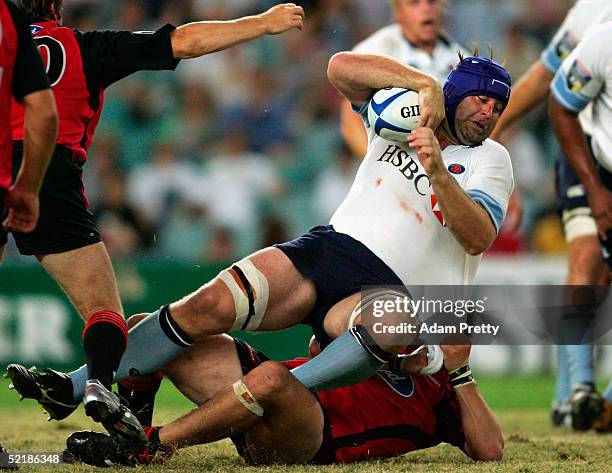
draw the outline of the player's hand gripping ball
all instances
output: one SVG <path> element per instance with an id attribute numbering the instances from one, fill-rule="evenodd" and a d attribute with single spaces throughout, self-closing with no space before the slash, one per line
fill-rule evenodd
<path id="1" fill-rule="evenodd" d="M 386 88 L 378 91 L 374 94 L 368 105 L 368 120 L 370 125 L 374 130 L 376 134 L 385 139 L 393 141 L 406 142 L 409 133 L 416 128 L 420 118 L 419 95 L 417 92 L 407 89 L 397 88 Z"/>

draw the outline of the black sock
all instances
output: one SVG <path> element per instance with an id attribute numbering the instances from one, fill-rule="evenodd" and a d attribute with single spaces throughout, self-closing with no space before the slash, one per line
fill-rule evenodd
<path id="1" fill-rule="evenodd" d="M 88 321 L 82 334 L 83 346 L 87 362 L 88 379 L 98 379 L 107 389 L 111 388 L 114 374 L 118 367 L 122 356 L 127 346 L 127 326 L 122 316 L 112 311 L 97 311 Z"/>
<path id="2" fill-rule="evenodd" d="M 118 383 L 118 392 L 121 397 L 128 401 L 128 406 L 131 411 L 138 419 L 143 426 L 152 426 L 152 421 L 154 408 L 155 396 L 159 389 L 163 376 L 163 372 L 158 372 L 151 375 L 126 378 Z"/>

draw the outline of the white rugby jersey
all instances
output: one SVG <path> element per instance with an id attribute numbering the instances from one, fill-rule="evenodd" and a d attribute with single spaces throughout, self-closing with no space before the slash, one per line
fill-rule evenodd
<path id="1" fill-rule="evenodd" d="M 551 85 L 551 91 L 558 102 L 566 108 L 577 113 L 583 110 L 587 105 L 592 104 L 592 144 L 594 157 L 607 171 L 612 172 L 612 22 L 607 22 L 592 28 L 573 51 L 563 62 L 556 74 Z"/>
<path id="2" fill-rule="evenodd" d="M 428 177 L 417 157 L 416 150 L 403 143 L 385 140 L 374 133 L 367 120 L 367 101 L 359 111 L 365 122 L 368 135 L 368 151 L 361 164 L 349 193 L 330 220 L 336 231 L 347 234 L 361 242 L 389 266 L 406 285 L 451 285 L 472 284 L 481 258 L 467 254 L 446 226 Z M 509 154 L 503 146 L 491 140 L 487 140 L 480 146 L 471 148 L 466 146 L 449 146 L 442 151 L 443 160 L 449 171 L 466 193 L 486 209 L 498 230 L 502 224 L 513 187 L 512 169 Z"/>
<path id="3" fill-rule="evenodd" d="M 588 29 L 592 26 L 612 19 L 612 0 L 578 0 L 567 14 L 562 24 L 546 48 L 541 55 L 541 61 L 550 72 L 555 74 L 563 62 L 582 39 Z M 591 110 L 588 106 L 579 116 L 583 131 L 591 135 Z"/>
<path id="4" fill-rule="evenodd" d="M 457 54 L 459 50 L 468 55 L 467 51 L 458 43 L 444 34 L 441 35 L 432 55 L 421 49 L 412 45 L 403 35 L 399 24 L 395 23 L 380 29 L 354 47 L 352 52 L 372 54 L 387 55 L 402 63 L 407 64 L 434 76 L 443 84 L 452 68 L 456 65 L 459 59 Z"/>

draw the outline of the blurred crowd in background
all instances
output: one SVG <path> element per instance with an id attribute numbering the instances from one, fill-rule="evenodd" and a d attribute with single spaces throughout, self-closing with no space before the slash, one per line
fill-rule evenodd
<path id="1" fill-rule="evenodd" d="M 361 159 L 351 156 L 343 144 L 338 130 L 339 95 L 326 79 L 326 64 L 333 53 L 349 49 L 377 29 L 393 21 L 388 0 L 311 0 L 299 2 L 306 10 L 305 29 L 278 36 L 268 36 L 235 48 L 178 64 L 177 72 L 139 73 L 107 89 L 104 112 L 84 170 L 86 194 L 112 258 L 118 261 L 139 259 L 184 261 L 196 264 L 229 262 L 261 247 L 295 237 L 315 225 L 324 225 L 347 193 Z M 536 60 L 569 8 L 571 1 L 528 0 L 450 0 L 445 30 L 465 46 L 492 44 L 495 60 L 503 61 L 515 80 Z M 553 165 L 559 149 L 543 106 L 514 129 L 507 144 L 512 158 L 516 182 L 526 208 L 520 235 L 502 231 L 491 252 L 513 254 L 526 252 L 563 253 L 564 243 L 556 212 Z M 191 21 L 235 18 L 260 12 L 279 2 L 264 0 L 65 0 L 64 24 L 85 31 L 96 29 L 154 30 L 166 23 L 178 25 Z M 26 263 L 29 258 L 17 258 L 14 249 L 7 254 L 8 264 Z"/>

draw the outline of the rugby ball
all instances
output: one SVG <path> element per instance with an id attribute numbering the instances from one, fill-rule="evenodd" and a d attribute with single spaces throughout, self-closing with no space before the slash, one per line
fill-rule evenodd
<path id="1" fill-rule="evenodd" d="M 420 118 L 419 97 L 417 92 L 408 89 L 398 88 L 385 88 L 377 91 L 372 97 L 368 105 L 368 120 L 370 125 L 377 135 L 387 140 L 405 142 L 410 132 L 416 128 Z"/>

